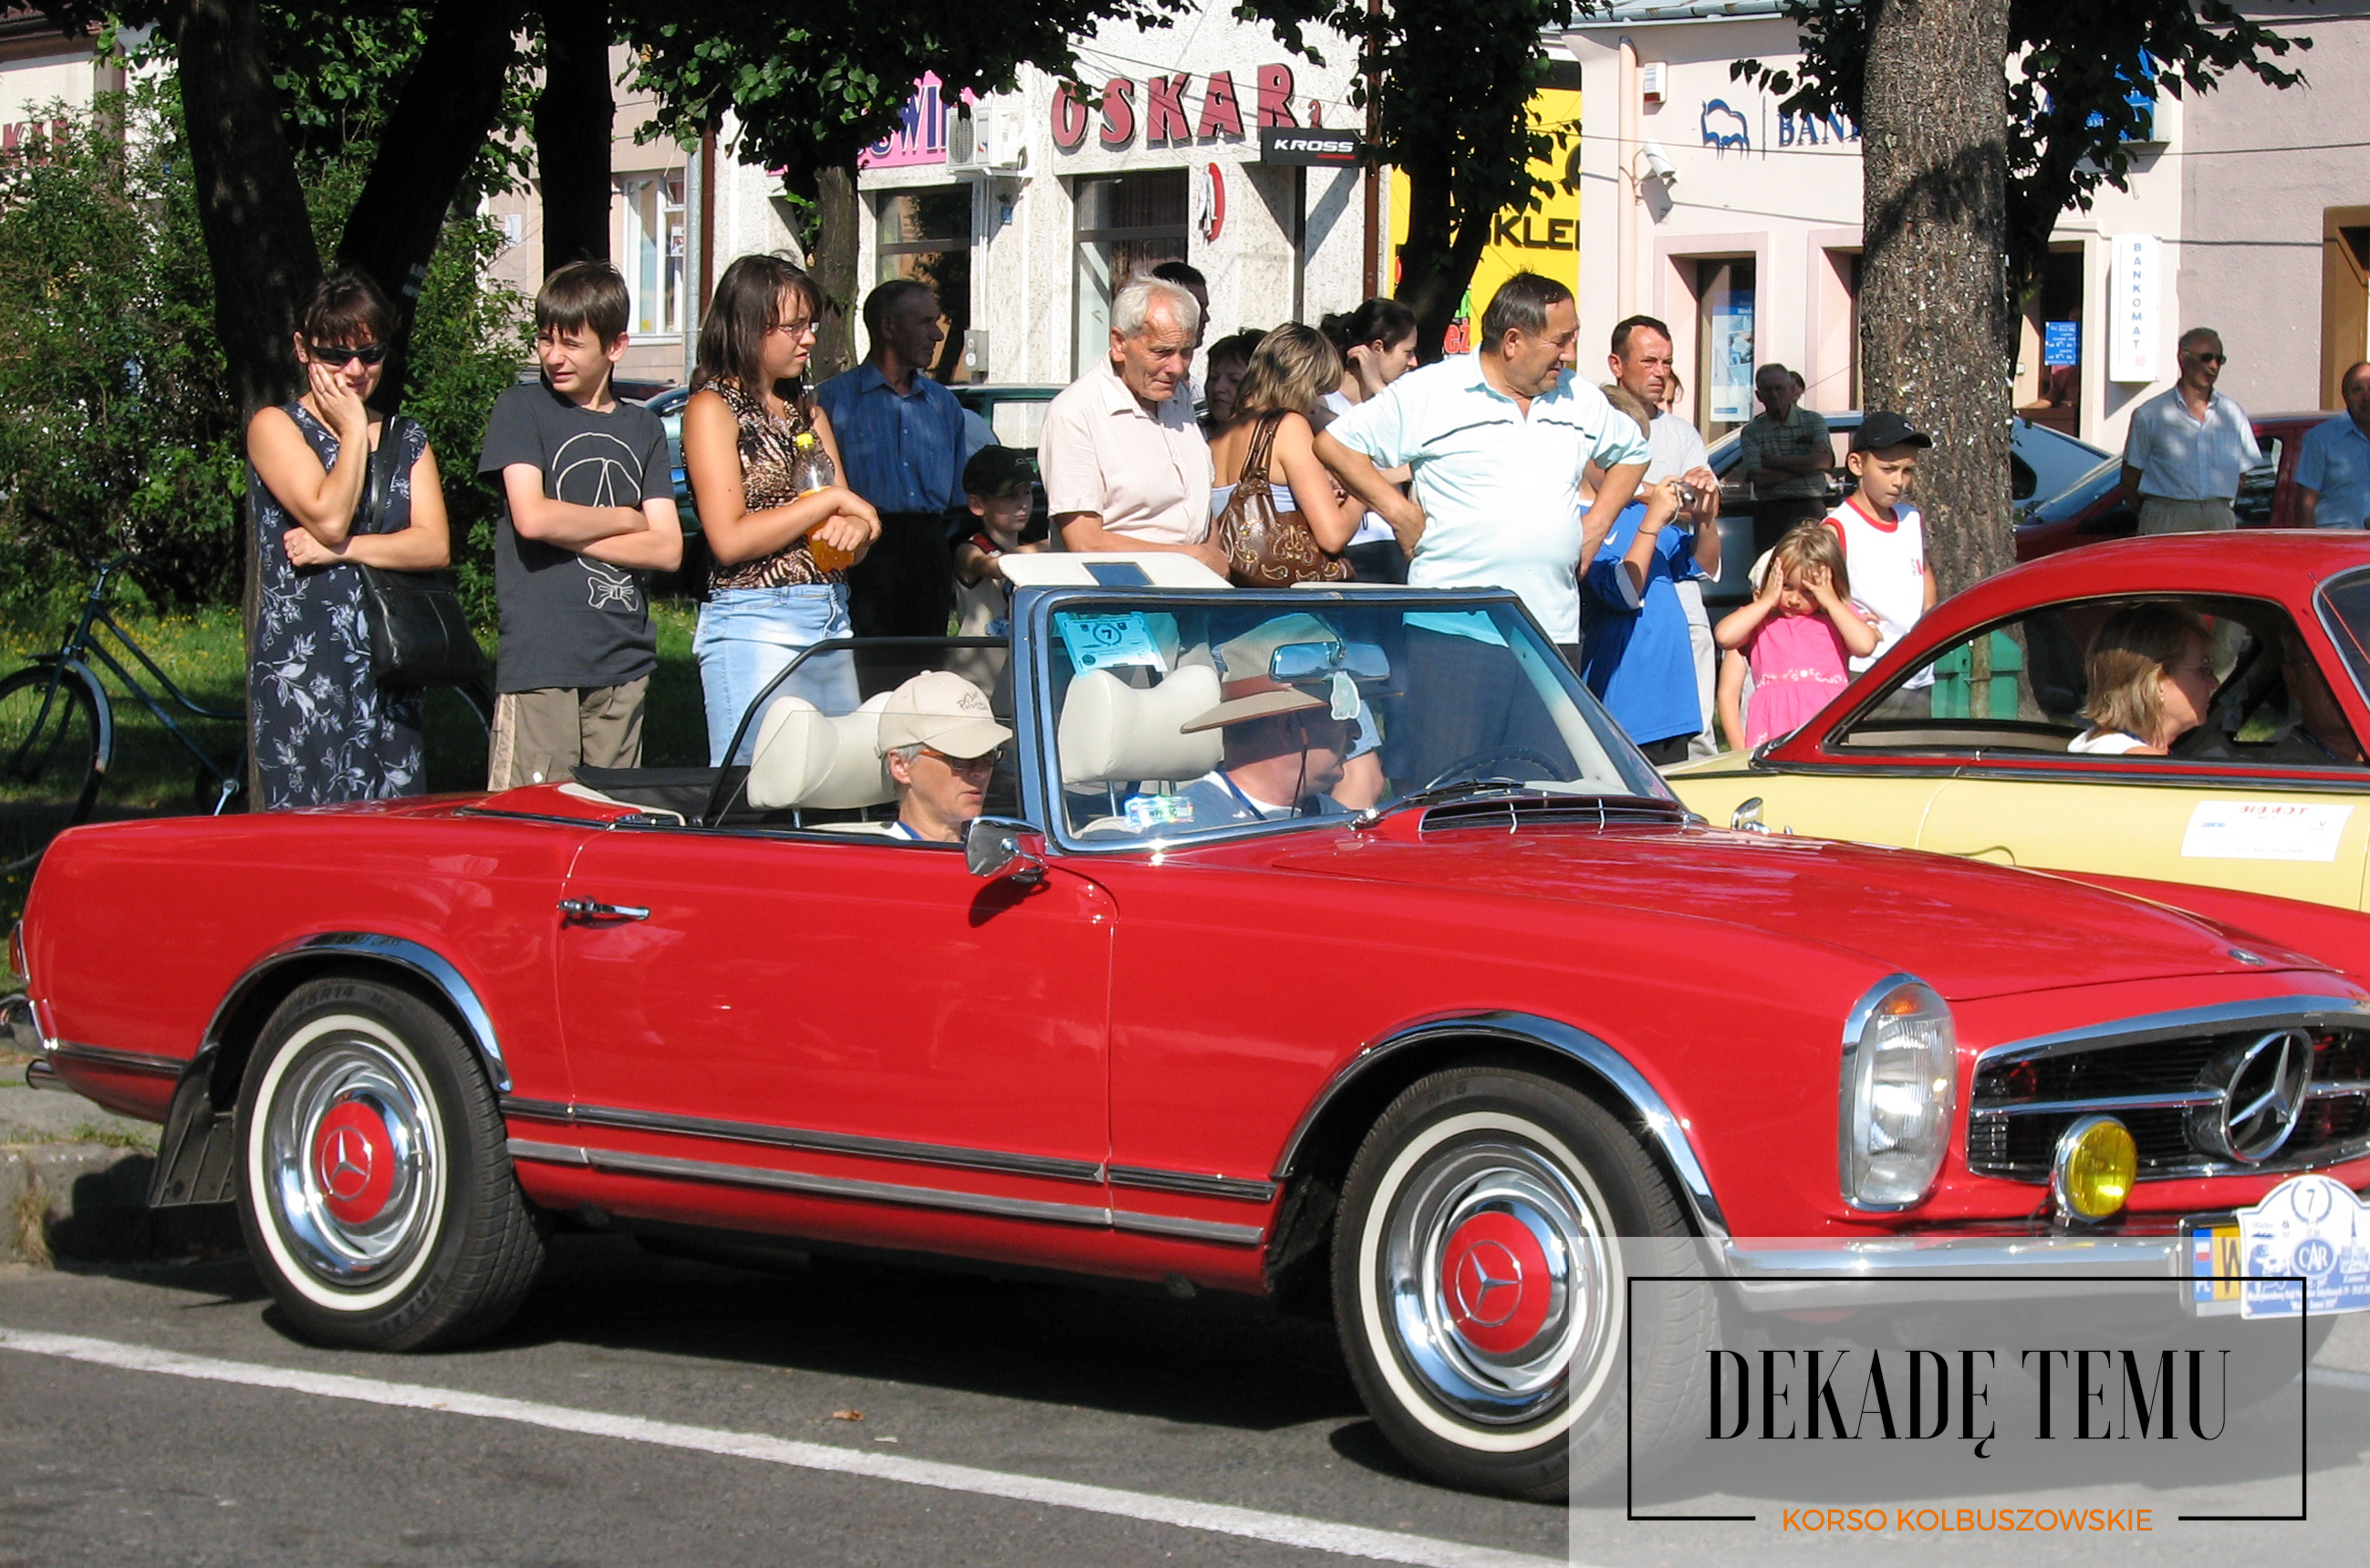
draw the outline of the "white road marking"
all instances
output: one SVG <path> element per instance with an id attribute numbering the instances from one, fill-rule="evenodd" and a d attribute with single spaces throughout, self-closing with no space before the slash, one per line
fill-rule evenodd
<path id="1" fill-rule="evenodd" d="M 1567 1568 L 1562 1561 L 1397 1532 L 1166 1496 L 433 1387 L 229 1361 L 91 1338 L 0 1328 L 0 1348 L 118 1368 L 276 1389 L 386 1406 L 488 1418 L 576 1433 L 1094 1513 L 1422 1568 Z"/>

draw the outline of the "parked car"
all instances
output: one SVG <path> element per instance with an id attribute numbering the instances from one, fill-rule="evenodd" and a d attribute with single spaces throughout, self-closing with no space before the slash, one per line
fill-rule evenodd
<path id="1" fill-rule="evenodd" d="M 649 399 L 644 405 L 660 418 L 667 439 L 673 488 L 678 513 L 687 539 L 699 534 L 701 526 L 695 501 L 687 478 L 682 450 L 682 427 L 684 411 L 692 393 L 687 387 L 670 387 Z"/>
<path id="2" fill-rule="evenodd" d="M 1944 602 L 1798 732 L 1746 758 L 1738 753 L 1674 770 L 1671 783 L 1696 812 L 1728 823 L 1749 802 L 1766 829 L 1887 843 L 2019 864 L 2199 883 L 2364 908 L 2370 854 L 2370 772 L 2359 751 L 2370 725 L 2370 552 L 2358 535 L 2271 531 L 2172 536 L 2107 543 L 2016 568 Z M 2218 684 L 2208 720 L 2160 757 L 2068 753 L 2065 744 L 2087 728 L 2085 656 L 2094 632 L 2118 607 L 2146 599 L 2184 605 L 2215 627 Z"/>
<path id="3" fill-rule="evenodd" d="M 1740 432 L 1732 431 L 1710 445 L 1707 463 L 1721 480 L 1721 572 L 1705 590 L 1707 603 L 1717 614 L 1751 599 L 1750 569 L 1758 556 L 1777 543 L 1778 532 L 1759 526 L 1755 517 L 1757 503 L 1738 466 L 1742 454 Z M 2048 501 L 2078 482 L 2109 456 L 2106 453 L 2053 429 L 2018 418 L 2011 425 L 2011 497 L 2020 507 Z M 1835 498 L 1849 494 L 1857 487 L 1843 465 L 1851 432 L 1858 429 L 1863 416 L 1858 409 L 1822 414 L 1835 441 Z"/>
<path id="4" fill-rule="evenodd" d="M 2016 549 L 2019 560 L 2029 560 L 2100 539 L 2131 536 L 2137 533 L 2137 509 L 2121 490 L 2122 458 L 2111 455 L 2063 491 L 2019 508 Z M 2240 528 L 2288 528 L 2295 525 L 2294 478 L 2305 433 L 2333 415 L 2318 411 L 2254 419 L 2251 423 L 2265 461 L 2243 475 L 2233 507 Z"/>
<path id="5" fill-rule="evenodd" d="M 2211 917 L 1975 862 L 1708 828 L 1690 817 L 1508 594 L 1386 587 L 1234 593 L 1180 556 L 1020 557 L 1010 641 L 947 640 L 944 660 L 1001 662 L 998 710 L 1017 736 L 961 847 L 890 837 L 879 699 L 845 715 L 762 693 L 742 722 L 760 741 L 747 768 L 607 771 L 494 795 L 71 829 L 40 863 L 14 951 L 33 1077 L 163 1124 L 152 1203 L 236 1201 L 255 1265 L 291 1327 L 323 1343 L 406 1351 L 490 1333 L 531 1289 L 555 1225 L 888 1250 L 1330 1305 L 1356 1384 L 1388 1441 L 1434 1477 L 1535 1496 L 1618 1483 L 1624 1461 L 1700 1421 L 1699 1396 L 1630 1406 L 1629 1378 L 1701 1378 L 1715 1305 L 1630 1314 L 1623 1237 L 1702 1248 L 1777 1309 L 1801 1309 L 1806 1237 L 1831 1271 L 1895 1282 L 1897 1304 L 1936 1266 L 2125 1276 L 2163 1304 L 2191 1272 L 2183 1219 L 2249 1204 L 2300 1170 L 2370 1184 L 2370 993 L 2306 952 L 2362 938 L 2364 917 L 2222 894 Z M 2232 1157 L 2220 1124 L 2124 1112 L 2141 1140 L 2127 1203 L 2085 1220 L 2050 1216 L 2063 1133 L 2094 1117 L 2080 1074 L 2008 1072 L 2044 1041 L 2051 1063 L 2111 1061 L 2138 1093 L 2273 1030 L 2311 1032 L 2314 1113 L 2265 1159 Z M 1225 768 L 1230 720 L 1271 712 L 1381 729 L 1386 780 L 1373 809 L 1250 805 Z M 1419 736 L 1471 752 L 1409 769 Z M 1488 692 L 1503 724 L 1455 742 Z M 1196 815 L 1222 787 L 1246 804 Z M 911 669 L 913 639 L 879 652 Z"/>

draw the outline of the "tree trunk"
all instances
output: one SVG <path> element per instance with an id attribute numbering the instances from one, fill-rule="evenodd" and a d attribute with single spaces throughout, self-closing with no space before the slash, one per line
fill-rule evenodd
<path id="1" fill-rule="evenodd" d="M 1398 174 L 1406 184 L 1409 218 L 1407 236 L 1398 252 L 1398 273 L 1393 295 L 1414 311 L 1417 317 L 1417 348 L 1421 363 L 1434 363 L 1443 356 L 1443 340 L 1471 274 L 1468 265 L 1462 279 L 1454 276 L 1450 164 L 1444 146 L 1437 153 L 1402 159 Z"/>
<path id="2" fill-rule="evenodd" d="M 1936 446 L 1922 459 L 1915 496 L 1925 513 L 1927 562 L 1945 595 L 2011 565 L 2013 554 L 2009 467 L 2010 394 L 2014 326 L 2007 291 L 2008 204 L 2006 142 L 2008 0 L 1870 0 L 1863 116 L 1864 244 L 1858 309 L 1865 409 L 1899 411 L 1934 437 Z"/>
<path id="3" fill-rule="evenodd" d="M 861 292 L 857 272 L 859 214 L 856 167 L 852 155 L 844 160 L 823 164 L 816 172 L 816 232 L 809 251 L 809 268 L 826 295 L 826 306 L 807 378 L 810 386 L 857 363 L 855 329 Z"/>
<path id="4" fill-rule="evenodd" d="M 545 79 L 533 116 L 538 177 L 542 186 L 545 271 L 577 259 L 609 261 L 613 181 L 610 165 L 615 110 L 609 63 L 610 29 L 607 5 L 597 0 L 548 0 L 544 7 Z"/>
<path id="5" fill-rule="evenodd" d="M 256 0 L 191 0 L 167 17 L 178 53 L 178 79 L 185 116 L 199 218 L 213 274 L 216 328 L 241 422 L 261 408 L 287 401 L 300 389 L 292 341 L 301 303 L 319 279 L 320 267 L 305 194 L 284 134 Z M 242 617 L 250 647 L 259 594 L 252 511 L 242 506 Z M 261 799 L 251 713 L 247 730 L 247 797 L 250 804 Z"/>
<path id="6" fill-rule="evenodd" d="M 307 202 L 284 136 L 257 0 L 188 0 L 177 18 L 178 80 L 187 123 L 199 216 L 213 276 L 216 324 L 240 418 L 292 397 L 298 386 L 291 341 L 298 312 L 320 275 L 319 256 L 307 218 Z"/>
<path id="7" fill-rule="evenodd" d="M 442 0 L 431 18 L 422 52 L 389 117 L 374 165 L 339 239 L 338 262 L 367 271 L 394 299 L 400 315 L 396 351 L 382 379 L 380 399 L 390 408 L 399 402 L 408 367 L 403 351 L 426 270 L 469 167 L 484 146 L 500 112 L 504 85 L 516 53 L 517 6 L 494 0 Z"/>

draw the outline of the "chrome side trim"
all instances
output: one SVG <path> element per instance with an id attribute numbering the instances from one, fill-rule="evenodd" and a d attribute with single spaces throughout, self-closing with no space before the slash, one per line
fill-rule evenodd
<path id="1" fill-rule="evenodd" d="M 773 1124 L 714 1120 L 644 1111 L 505 1099 L 503 1110 L 536 1119 L 704 1138 L 1097 1184 L 1103 1180 L 1103 1167 L 1095 1162 L 791 1128 Z"/>
<path id="2" fill-rule="evenodd" d="M 162 1055 L 132 1052 L 68 1041 L 61 1041 L 49 1045 L 45 1058 L 52 1063 L 62 1061 L 79 1063 L 102 1070 L 178 1080 L 190 1064 L 186 1060 Z"/>
<path id="3" fill-rule="evenodd" d="M 511 1137 L 507 1143 L 507 1149 L 513 1159 L 527 1159 L 581 1167 L 589 1164 L 585 1151 L 580 1147 Z"/>
<path id="4" fill-rule="evenodd" d="M 570 1120 L 570 1107 L 563 1102 L 533 1100 L 505 1095 L 500 1100 L 499 1108 L 505 1116 L 517 1116 L 544 1121 L 566 1122 Z"/>
<path id="5" fill-rule="evenodd" d="M 1159 1169 L 1112 1165 L 1108 1168 L 1108 1180 L 1112 1186 L 1165 1192 L 1263 1204 L 1273 1201 L 1281 1188 L 1273 1182 L 1182 1172 Z"/>
<path id="6" fill-rule="evenodd" d="M 251 965 L 225 996 L 208 1023 L 200 1050 L 217 1047 L 224 1022 L 267 974 L 289 962 L 346 953 L 392 963 L 413 972 L 434 986 L 464 1020 L 497 1093 L 508 1093 L 512 1081 L 490 1016 L 468 982 L 447 958 L 422 944 L 404 939 L 368 932 L 325 932 L 304 938 L 273 951 Z"/>
<path id="7" fill-rule="evenodd" d="M 1214 1222 L 1113 1209 L 1110 1223 L 1117 1229 L 1244 1246 L 1258 1246 L 1264 1237 L 1263 1227 Z"/>
<path id="8" fill-rule="evenodd" d="M 2306 1028 L 2334 1027 L 2370 1029 L 2370 1000 L 2338 997 L 2299 996 L 2257 999 L 2147 1015 L 2002 1043 L 1981 1052 L 1974 1062 L 1977 1074 L 2003 1062 L 2041 1058 L 2091 1050 L 2109 1045 L 2138 1043 L 2196 1033 L 2282 1024 Z"/>
<path id="9" fill-rule="evenodd" d="M 595 1147 L 566 1148 L 512 1140 L 510 1146 L 514 1158 L 555 1159 L 612 1172 L 756 1187 L 820 1196 L 948 1209 L 1051 1223 L 1104 1227 L 1110 1223 L 1110 1212 L 1100 1205 L 1071 1205 L 949 1191 L 670 1157 L 628 1153 Z"/>
<path id="10" fill-rule="evenodd" d="M 1257 1246 L 1264 1237 L 1263 1228 L 1109 1209 L 1101 1206 L 1044 1202 L 649 1155 L 512 1138 L 507 1144 L 512 1159 L 570 1165 L 619 1173 L 755 1187 L 819 1196 L 977 1213 L 997 1217 L 1103 1228 L 1241 1246 Z"/>
<path id="11" fill-rule="evenodd" d="M 1490 1010 L 1427 1019 L 1372 1043 L 1345 1064 L 1318 1093 L 1287 1139 L 1271 1176 L 1280 1184 L 1293 1176 L 1304 1139 L 1341 1090 L 1386 1056 L 1445 1036 L 1476 1036 L 1509 1040 L 1546 1047 L 1582 1064 L 1601 1077 L 1639 1118 L 1677 1176 L 1697 1227 L 1708 1236 L 1723 1239 L 1728 1234 L 1723 1214 L 1687 1135 L 1686 1127 L 1643 1075 L 1614 1048 L 1591 1034 L 1559 1020 L 1525 1013 Z"/>

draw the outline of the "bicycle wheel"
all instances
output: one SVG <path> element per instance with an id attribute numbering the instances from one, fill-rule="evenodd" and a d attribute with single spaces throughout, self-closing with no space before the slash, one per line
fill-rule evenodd
<path id="1" fill-rule="evenodd" d="M 58 832 L 87 817 L 102 779 L 105 761 L 98 699 L 79 674 L 38 666 L 21 670 L 0 681 L 0 870 L 18 870 L 35 861 Z"/>

